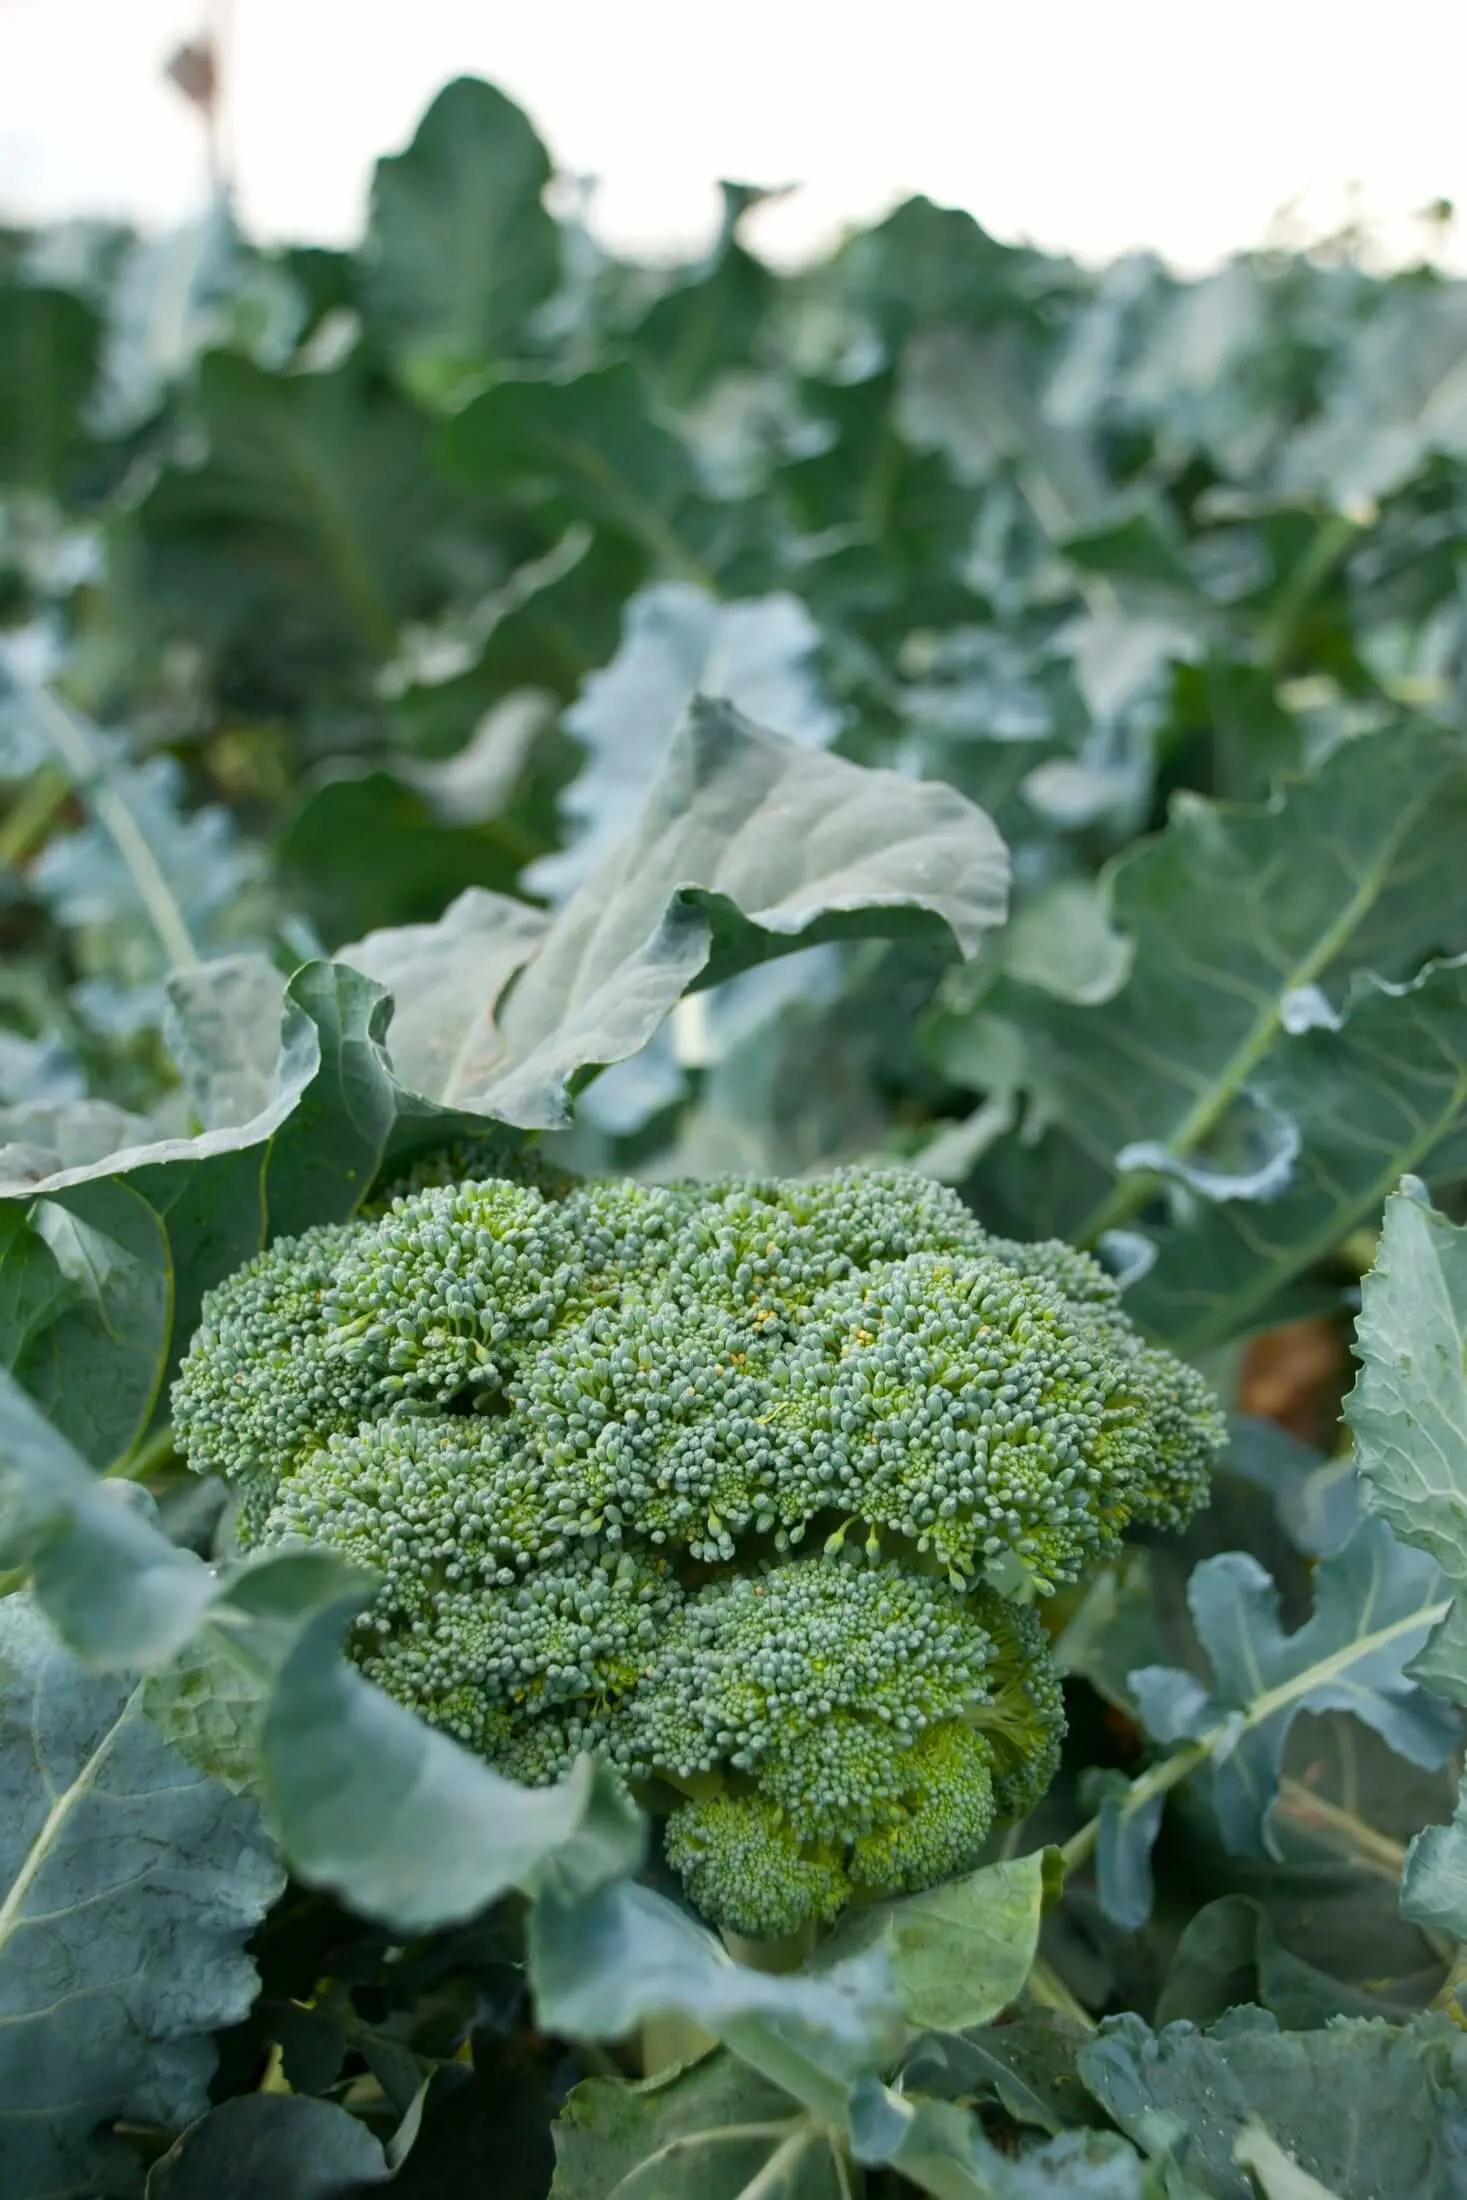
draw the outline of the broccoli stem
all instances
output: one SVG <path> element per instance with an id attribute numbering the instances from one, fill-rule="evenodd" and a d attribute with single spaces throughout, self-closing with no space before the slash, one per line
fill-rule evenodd
<path id="1" fill-rule="evenodd" d="M 671 2068 L 696 2062 L 718 2044 L 716 2038 L 691 2019 L 680 2015 L 653 2016 L 642 2024 L 638 2041 L 638 2058 L 644 2078 L 657 2077 Z"/>
<path id="2" fill-rule="evenodd" d="M 648 2018 L 642 2027 L 639 2040 L 639 2059 L 644 2077 L 655 2077 L 674 2065 L 695 2062 L 717 2044 L 716 2038 L 688 2017 L 674 2016 Z M 797 1932 L 780 1938 L 754 1941 L 725 1930 L 722 1937 L 730 1955 L 746 1967 L 775 1976 L 799 1971 L 814 1951 L 819 1935 L 819 1926 L 812 1920 Z"/>
<path id="3" fill-rule="evenodd" d="M 793 1934 L 765 1940 L 749 1940 L 727 1929 L 721 1935 L 730 1954 L 745 1967 L 770 1975 L 783 1975 L 799 1971 L 814 1952 L 819 1935 L 818 1923 L 812 1919 Z"/>

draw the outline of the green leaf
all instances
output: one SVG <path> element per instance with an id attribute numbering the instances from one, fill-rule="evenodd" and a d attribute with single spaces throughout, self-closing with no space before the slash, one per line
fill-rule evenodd
<path id="1" fill-rule="evenodd" d="M 1013 2122 L 1038 2128 L 1053 2136 L 1078 2124 L 1098 2121 L 1098 2114 L 1078 2078 L 1076 2060 L 1079 2048 L 1092 2036 L 1090 2030 L 1048 2011 L 957 2034 L 945 2032 L 919 2038 L 903 2062 L 898 2081 L 902 2090 L 980 2105 L 995 2102 Z"/>
<path id="2" fill-rule="evenodd" d="M 1429 1686 L 1467 1704 L 1467 1657 L 1462 1604 L 1467 1569 L 1467 1231 L 1427 1205 L 1421 1185 L 1412 1183 L 1387 1202 L 1376 1264 L 1364 1280 L 1355 1341 L 1361 1370 L 1346 1406 L 1366 1502 L 1396 1533 L 1432 1556 L 1459 1601 L 1416 1669 Z M 1420 1833 L 1407 1855 L 1402 1912 L 1418 1923 L 1467 1938 L 1467 1789 L 1465 1783 L 1452 1824 Z"/>
<path id="3" fill-rule="evenodd" d="M 548 841 L 522 828 L 508 798 L 477 822 L 457 822 L 443 815 L 428 793 L 391 770 L 340 773 L 311 788 L 281 833 L 278 858 L 288 890 L 330 944 L 377 926 L 427 923 L 438 916 L 448 898 L 477 889 L 512 889 L 528 859 L 540 853 Z"/>
<path id="4" fill-rule="evenodd" d="M 366 252 L 364 299 L 368 324 L 381 335 L 410 388 L 431 400 L 441 399 L 512 346 L 528 316 L 555 288 L 561 265 L 557 225 L 541 202 L 551 169 L 544 148 L 524 113 L 494 87 L 475 79 L 458 78 L 436 95 L 405 152 L 379 161 L 374 177 Z"/>
<path id="5" fill-rule="evenodd" d="M 395 927 L 373 932 L 340 950 L 339 959 L 391 991 L 395 1004 L 387 1042 L 396 1078 L 411 1091 L 450 1108 L 469 1107 L 490 1088 L 504 1045 L 495 1021 L 495 1009 L 511 978 L 535 952 L 550 921 L 544 913 L 508 897 L 472 887 L 459 896 L 435 923 Z"/>
<path id="6" fill-rule="evenodd" d="M 87 456 L 89 441 L 83 412 L 96 374 L 99 331 L 95 314 L 81 299 L 61 289 L 21 283 L 0 279 L 0 484 L 38 491 L 62 491 L 73 486 L 77 464 Z"/>
<path id="7" fill-rule="evenodd" d="M 267 1804 L 297 1877 L 340 1894 L 359 1912 L 408 1934 L 462 1922 L 514 1887 L 533 1888 L 552 1876 L 558 1886 L 585 1893 L 640 1862 L 644 1840 L 643 1822 L 612 1774 L 592 1759 L 581 1759 L 565 1781 L 552 1788 L 526 1789 L 506 1780 L 362 1679 L 338 1654 L 342 1629 L 364 1601 L 356 1594 L 308 1620 L 286 1659 L 264 1717 L 260 1752 Z"/>
<path id="8" fill-rule="evenodd" d="M 364 2124 L 335 2104 L 293 2094 L 246 2094 L 224 2102 L 190 2126 L 149 2171 L 145 2200 L 240 2200 L 333 2200 L 349 2188 L 385 2182 L 389 2172 L 381 2145 Z"/>
<path id="9" fill-rule="evenodd" d="M 0 1989 L 6 2014 L 7 2046 L 0 2078 L 0 2183 L 15 2200 L 44 2200 L 92 2190 L 107 2168 L 93 2134 L 116 2119 L 173 2126 L 203 2113 L 215 2057 L 208 2034 L 245 2016 L 258 1982 L 244 1944 L 284 1882 L 255 1807 L 196 1775 L 165 1744 L 143 1715 L 136 1683 L 84 1673 L 29 1603 L 14 1594 L 0 1603 L 0 1882 Z"/>
<path id="10" fill-rule="evenodd" d="M 968 955 L 1005 911 L 1008 866 L 1002 843 L 986 816 L 950 789 L 860 767 L 780 740 L 753 726 L 729 706 L 699 700 L 675 743 L 635 826 L 557 917 L 500 1016 L 511 1057 L 482 1098 L 511 1123 L 548 1126 L 562 1122 L 566 1082 L 584 1065 L 621 1060 L 644 1044 L 689 985 L 715 983 L 771 956 L 832 938 L 950 934 Z"/>
<path id="11" fill-rule="evenodd" d="M 1131 1295 L 1132 1311 L 1165 1334 L 1176 1349 L 1195 1354 L 1286 1316 L 1285 1291 L 1308 1267 L 1327 1258 L 1355 1228 L 1369 1227 L 1402 1173 L 1419 1171 L 1435 1182 L 1455 1179 L 1467 1161 L 1467 957 L 1427 966 L 1416 979 L 1398 988 L 1363 976 L 1353 984 L 1339 1031 L 1316 1027 L 1278 1047 L 1255 1083 L 1277 1124 L 1292 1125 L 1300 1143 L 1291 1183 L 1274 1199 L 1213 1204 L 1163 1239 L 1159 1259 Z"/>
<path id="12" fill-rule="evenodd" d="M 1257 1561 L 1242 1553 L 1225 1553 L 1195 1568 L 1187 1592 L 1194 1624 L 1213 1671 L 1211 1692 L 1175 1668 L 1150 1667 L 1131 1674 L 1131 1685 L 1147 1728 L 1162 1741 L 1208 1741 L 1214 1804 L 1228 1848 L 1245 1855 L 1269 1847 L 1268 1815 L 1277 1790 L 1289 1728 L 1300 1711 L 1344 1710 L 1362 1720 L 1411 1763 L 1433 1767 L 1446 1761 L 1456 1738 L 1457 1724 L 1445 1708 L 1407 1678 L 1407 1666 L 1446 1612 L 1441 1573 L 1429 1558 L 1395 1542 L 1382 1523 L 1366 1520 L 1314 1571 L 1315 1608 L 1308 1622 L 1289 1636 L 1280 1629 L 1276 1585 Z"/>
<path id="13" fill-rule="evenodd" d="M 881 1949 L 860 1952 L 820 1976 L 768 1974 L 737 1963 L 711 1934 L 662 1896 L 624 1880 L 576 1901 L 546 1887 L 535 1903 L 530 1922 L 529 1965 L 539 2021 L 545 2030 L 580 2039 L 620 2039 L 651 2017 L 689 2017 L 788 2090 L 786 2067 L 797 2067 L 801 2051 L 815 2054 L 824 2077 L 820 2098 L 844 2100 L 844 2088 L 833 2081 L 874 2065 L 888 2039 L 895 2012 L 889 1963 Z"/>
<path id="14" fill-rule="evenodd" d="M 1425 954 L 1458 948 L 1467 936 L 1467 883 L 1454 854 L 1467 823 L 1467 762 L 1454 735 L 1427 722 L 1410 722 L 1340 744 L 1315 771 L 1264 806 L 1232 807 L 1181 794 L 1174 799 L 1168 830 L 1118 859 L 1109 875 L 1111 921 L 1135 945 L 1131 978 L 1113 999 L 1089 1009 L 1033 999 L 1023 1011 L 1040 1091 L 1083 1163 L 1069 1190 L 1068 1232 L 1087 1239 L 1135 1215 L 1161 1185 L 1176 1183 L 1203 1200 L 1262 1196 L 1286 1189 L 1290 1094 L 1260 1084 L 1293 1047 L 1322 1035 L 1361 972 L 1387 979 L 1414 973 Z M 1158 1302 L 1167 1296 L 1163 1262 L 1148 1285 Z"/>
<path id="15" fill-rule="evenodd" d="M 1059 1875 L 1057 1854 L 1050 1849 L 985 1867 L 916 1896 L 852 1909 L 821 1951 L 821 1962 L 841 1960 L 862 1949 L 880 1945 L 890 1953 L 903 2017 L 912 2025 L 956 2033 L 989 2023 L 1021 1994 L 1036 1954 L 1042 1912 L 1057 1896 Z"/>
<path id="16" fill-rule="evenodd" d="M 591 677 L 563 724 L 589 752 L 587 763 L 562 798 L 561 810 L 570 830 L 566 848 L 535 863 L 526 877 L 532 889 L 561 901 L 608 855 L 644 800 L 664 751 L 697 693 L 727 700 L 752 721 L 805 746 L 821 748 L 833 741 L 842 721 L 822 693 L 810 663 L 820 636 L 803 604 L 789 593 L 723 604 L 688 583 L 671 581 L 644 588 L 626 607 L 621 645 L 608 667 Z"/>
<path id="17" fill-rule="evenodd" d="M 1300 2167 L 1260 2125 L 1251 2124 L 1244 2127 L 1234 2145 L 1234 2161 L 1254 2176 L 1264 2200 L 1340 2200 L 1338 2196 Z"/>
<path id="18" fill-rule="evenodd" d="M 990 2143 L 969 2111 L 954 2104 L 901 2094 L 872 2079 L 858 2090 L 851 2117 L 853 2153 L 862 2164 L 889 2164 L 937 2200 L 1060 2200 L 1161 2200 L 1162 2186 L 1131 2147 L 1111 2131 L 1069 2132 L 1014 2160 Z M 1169 2183 L 1166 2190 L 1178 2200 L 1190 2200 L 1189 2188 Z"/>
<path id="19" fill-rule="evenodd" d="M 1363 1281 L 1355 1346 L 1361 1369 L 1346 1408 L 1366 1503 L 1400 1537 L 1432 1556 L 1455 1591 L 1467 1588 L 1467 1295 L 1467 1231 L 1430 1207 L 1418 1185 L 1403 1189 L 1387 1203 L 1375 1265 Z M 1462 1671 L 1459 1700 L 1467 1702 L 1467 1674 Z"/>
<path id="20" fill-rule="evenodd" d="M 693 500 L 694 482 L 689 458 L 678 439 L 651 414 L 636 370 L 625 361 L 564 380 L 506 379 L 473 399 L 444 429 L 441 448 L 451 478 L 480 485 L 502 505 L 521 499 L 537 506 L 548 525 L 586 519 L 628 539 L 668 575 L 708 585 L 710 577 L 684 542 L 681 523 Z"/>
<path id="21" fill-rule="evenodd" d="M 39 1204 L 32 1223 L 55 1264 L 78 1288 L 46 1330 L 29 1336 L 13 1371 L 77 1448 L 97 1466 L 122 1458 L 161 1414 L 165 1384 L 193 1328 L 204 1291 L 252 1257 L 270 1236 L 349 1216 L 378 1171 L 395 1117 L 397 1097 L 382 1045 L 387 1003 L 378 986 L 339 966 L 311 963 L 290 981 L 273 1097 L 262 1112 L 243 1125 L 137 1147 L 87 1165 L 0 1186 L 0 1198 Z"/>
<path id="22" fill-rule="evenodd" d="M 37 1597 L 74 1654 L 86 1664 L 104 1670 L 161 1665 L 193 1635 L 218 1589 L 208 1569 L 193 1553 L 175 1548 L 150 1524 L 143 1511 L 144 1494 L 128 1484 L 101 1480 L 10 1378 L 0 1374 L 0 1565 L 30 1568 Z"/>
<path id="23" fill-rule="evenodd" d="M 1217 2021 L 1239 2003 L 1255 2002 L 1269 2011 L 1286 2031 L 1307 2031 L 1340 2017 L 1400 2016 L 1407 2013 L 1381 1997 L 1341 1982 L 1289 1951 L 1279 1939 L 1268 1910 L 1253 1897 L 1232 1893 L 1204 1905 L 1190 1920 L 1180 1938 L 1156 2006 L 1155 2021 L 1158 2028 L 1183 2019 L 1201 2027 Z M 1360 1929 L 1366 1922 L 1362 1904 L 1352 1914 Z"/>
<path id="24" fill-rule="evenodd" d="M 165 986 L 167 1004 L 162 1028 L 166 1046 L 184 1081 L 194 1115 L 205 1131 L 245 1125 L 267 1109 L 274 1094 L 286 985 L 276 966 L 263 953 L 247 952 L 170 974 Z"/>
<path id="25" fill-rule="evenodd" d="M 1434 452 L 1459 458 L 1467 452 L 1467 385 L 1461 368 L 1467 336 L 1467 297 L 1458 284 L 1415 287 L 1401 283 L 1382 293 L 1372 319 L 1336 357 L 1321 416 L 1305 427 L 1286 452 L 1283 473 L 1289 487 L 1309 490 L 1341 508 L 1361 499 L 1387 497 L 1405 485 Z"/>
<path id="26" fill-rule="evenodd" d="M 197 401 L 209 448 L 204 465 L 165 471 L 139 507 L 137 522 L 148 557 L 147 580 L 154 615 L 195 644 L 226 655 L 234 678 L 246 678 L 269 694 L 319 699 L 339 688 L 360 697 L 367 668 L 395 653 L 400 622 L 440 608 L 451 568 L 488 583 L 499 576 L 498 558 L 486 563 L 481 513 L 431 465 L 432 426 L 359 350 L 329 372 L 272 374 L 236 353 L 213 351 L 200 364 Z"/>
<path id="27" fill-rule="evenodd" d="M 1063 1000 L 1090 1006 L 1109 1001 L 1128 979 L 1133 953 L 1131 943 L 1114 929 L 1104 895 L 1092 880 L 1078 878 L 1054 880 L 1020 903 L 1002 940 L 1002 966 L 1012 980 Z"/>
<path id="28" fill-rule="evenodd" d="M 684 2200 L 693 2187 L 708 2200 L 739 2200 L 778 2150 L 809 2125 L 788 2096 L 726 2053 L 714 2053 L 687 2068 L 678 2067 L 638 2085 L 595 2076 L 574 2087 L 553 2129 L 557 2164 L 549 2200 Z M 811 2131 L 809 2144 L 788 2151 L 787 2167 L 760 2189 L 774 2200 L 842 2200 L 843 2191 L 828 2144 Z"/>
<path id="29" fill-rule="evenodd" d="M 11 706 L 13 723 L 55 755 L 86 814 L 77 829 L 52 835 L 29 870 L 30 884 L 60 923 L 104 944 L 88 957 L 95 979 L 116 974 L 130 987 L 142 987 L 169 968 L 196 964 L 201 950 L 230 936 L 231 912 L 261 875 L 260 857 L 240 846 L 229 814 L 218 805 L 183 813 L 181 772 L 172 757 L 156 755 L 134 764 L 121 738 L 105 733 L 45 689 L 22 689 Z"/>
<path id="30" fill-rule="evenodd" d="M 1200 2192 L 1218 2200 L 1254 2200 L 1247 2176 L 1234 2157 L 1237 2140 L 1256 2122 L 1307 2172 L 1344 2200 L 1450 2200 L 1459 2180 L 1462 2121 L 1467 2102 L 1467 2040 L 1445 2019 L 1426 2019 L 1404 2028 L 1347 2019 L 1317 2031 L 1285 2035 L 1260 2011 L 1239 2010 L 1206 2034 L 1179 2023 L 1154 2036 L 1134 2015 L 1109 2019 L 1079 2060 L 1085 2082 L 1115 2121 L 1149 2151 L 1156 2147 L 1159 2128 L 1176 2132 L 1178 2165 Z"/>

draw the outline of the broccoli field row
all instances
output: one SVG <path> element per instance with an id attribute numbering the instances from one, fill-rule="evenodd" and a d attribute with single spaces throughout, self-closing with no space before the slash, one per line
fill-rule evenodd
<path id="1" fill-rule="evenodd" d="M 221 204 L 179 233 L 140 239 L 96 223 L 0 238 L 0 1565 L 0 2189 L 8 2200 L 321 2200 L 383 2186 L 407 2200 L 897 2200 L 1456 2200 L 1467 2155 L 1467 1800 L 1459 1800 L 1467 1579 L 1467 288 L 1426 269 L 1371 273 L 1367 239 L 1242 258 L 1192 283 L 1139 255 L 1100 272 L 1009 244 L 919 198 L 803 271 L 775 273 L 747 243 L 760 194 L 732 184 L 708 251 L 678 267 L 616 260 L 516 107 L 463 80 L 378 170 L 360 247 L 259 249 Z"/>

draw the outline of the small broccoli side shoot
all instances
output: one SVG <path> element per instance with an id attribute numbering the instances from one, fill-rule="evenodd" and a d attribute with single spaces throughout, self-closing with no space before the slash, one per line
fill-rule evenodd
<path id="1" fill-rule="evenodd" d="M 598 1751 L 666 1822 L 665 1853 L 704 1915 L 749 1939 L 783 1936 L 859 1900 L 927 1887 L 974 1864 L 994 1824 L 1029 1812 L 1052 1780 L 1064 1726 L 1060 1688 L 1034 1602 L 1112 1551 L 1131 1524 L 1180 1525 L 1203 1500 L 1223 1422 L 1198 1374 L 1139 1337 L 1100 1267 L 1066 1245 L 1017 1245 L 989 1236 L 953 1192 L 902 1170 L 847 1169 L 822 1180 L 649 1187 L 626 1181 L 577 1184 L 521 1164 L 496 1175 L 465 1153 L 461 1182 L 430 1163 L 356 1223 L 281 1241 L 211 1294 L 175 1387 L 175 1422 L 191 1463 L 234 1487 L 243 1545 L 323 1544 L 376 1571 L 382 1587 L 353 1647 L 368 1676 L 516 1779 L 550 1782 L 584 1750 Z"/>

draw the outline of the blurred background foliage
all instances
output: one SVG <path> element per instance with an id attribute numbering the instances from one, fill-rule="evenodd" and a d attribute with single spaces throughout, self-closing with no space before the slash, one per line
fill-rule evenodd
<path id="1" fill-rule="evenodd" d="M 915 198 L 814 266 L 776 275 L 740 242 L 755 192 L 730 183 L 718 236 L 690 265 L 634 266 L 606 252 L 548 159 L 527 117 L 487 84 L 461 79 L 438 96 L 406 151 L 379 163 L 360 249 L 256 249 L 220 203 L 191 227 L 144 238 L 90 222 L 0 239 L 0 1136 L 106 1149 L 117 1115 L 188 1128 L 159 1040 L 167 967 L 263 944 L 284 967 L 382 926 L 432 920 L 468 884 L 558 904 L 633 811 L 685 702 L 701 688 L 786 735 L 960 788 L 991 810 L 1015 853 L 1015 921 L 975 967 L 953 970 L 913 947 L 823 949 L 696 999 L 648 1054 L 606 1075 L 584 1102 L 572 1157 L 651 1169 L 787 1169 L 893 1149 L 961 1185 L 1005 1228 L 1084 1237 L 1137 1278 L 1137 1309 L 1195 1351 L 1347 1298 L 1385 1183 L 1407 1165 L 1448 1187 L 1459 1174 L 1467 909 L 1457 875 L 1467 796 L 1460 751 L 1467 484 L 1467 287 L 1422 268 L 1368 274 L 1348 249 L 1247 256 L 1189 282 L 1144 255 L 1099 271 L 995 240 L 970 217 Z"/>

